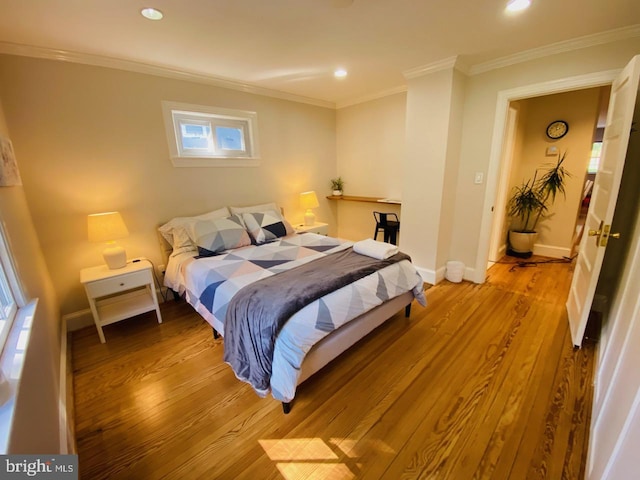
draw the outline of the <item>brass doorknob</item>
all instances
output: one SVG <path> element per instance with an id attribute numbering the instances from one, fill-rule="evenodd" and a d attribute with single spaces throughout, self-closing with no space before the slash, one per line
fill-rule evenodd
<path id="1" fill-rule="evenodd" d="M 598 236 L 603 232 L 600 230 L 589 230 L 588 232 L 588 236 Z M 619 237 L 619 234 L 618 235 Z"/>
<path id="2" fill-rule="evenodd" d="M 608 236 L 611 238 L 619 239 L 621 235 L 618 231 L 617 233 L 613 233 Z"/>

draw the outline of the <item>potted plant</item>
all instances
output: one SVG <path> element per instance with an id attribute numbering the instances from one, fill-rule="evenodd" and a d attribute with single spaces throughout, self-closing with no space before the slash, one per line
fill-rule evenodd
<path id="1" fill-rule="evenodd" d="M 565 194 L 565 186 L 566 178 L 572 175 L 562 166 L 567 152 L 559 154 L 556 162 L 543 172 L 539 179 L 537 169 L 533 177 L 514 189 L 508 204 L 508 214 L 513 218 L 512 225 L 516 226 L 509 231 L 509 253 L 516 256 L 527 258 L 531 256 L 537 235 L 536 227 L 539 221 L 546 213 L 555 200 L 557 193 Z"/>
<path id="2" fill-rule="evenodd" d="M 338 177 L 331 180 L 332 194 L 335 196 L 340 196 L 343 194 L 343 190 L 344 182 L 341 178 L 342 177 Z"/>

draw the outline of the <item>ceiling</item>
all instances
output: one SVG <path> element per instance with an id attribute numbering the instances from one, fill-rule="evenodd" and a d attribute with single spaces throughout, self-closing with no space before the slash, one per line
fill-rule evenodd
<path id="1" fill-rule="evenodd" d="M 406 84 L 404 73 L 454 57 L 470 68 L 499 58 L 584 36 L 621 29 L 622 35 L 640 35 L 640 8 L 637 0 L 535 0 L 527 11 L 509 15 L 505 13 L 506 0 L 111 0 L 0 0 L 0 48 L 0 52 L 23 46 L 60 50 L 58 58 L 64 58 L 63 53 L 81 54 L 158 66 L 308 98 L 339 106 L 401 90 Z M 149 5 L 164 12 L 164 19 L 156 22 L 142 18 L 139 10 Z M 350 72 L 345 79 L 334 79 L 333 71 L 340 66 Z"/>

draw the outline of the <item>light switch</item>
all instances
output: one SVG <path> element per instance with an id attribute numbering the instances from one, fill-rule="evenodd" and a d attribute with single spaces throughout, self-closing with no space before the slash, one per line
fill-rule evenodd
<path id="1" fill-rule="evenodd" d="M 483 172 L 475 172 L 474 183 L 477 184 L 482 184 L 483 180 Z"/>

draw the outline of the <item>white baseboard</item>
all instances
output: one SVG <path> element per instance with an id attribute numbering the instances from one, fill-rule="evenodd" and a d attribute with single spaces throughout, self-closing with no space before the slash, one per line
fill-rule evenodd
<path id="1" fill-rule="evenodd" d="M 426 269 L 421 267 L 415 266 L 416 269 L 422 278 L 424 282 L 433 285 L 437 284 L 436 283 L 436 275 L 434 271 L 432 270 Z"/>
<path id="2" fill-rule="evenodd" d="M 433 285 L 435 285 L 445 279 L 446 266 L 441 267 L 436 270 L 426 269 L 421 267 L 415 266 L 416 269 L 421 276 L 424 282 Z M 475 274 L 476 270 L 474 268 L 466 267 L 463 275 L 463 279 L 468 281 L 475 282 Z"/>
<path id="3" fill-rule="evenodd" d="M 438 283 L 445 279 L 446 270 L 446 266 L 442 266 L 435 271 L 435 277 L 436 283 Z"/>
<path id="4" fill-rule="evenodd" d="M 476 272 L 475 268 L 467 267 L 466 267 L 463 275 L 463 279 L 466 280 L 470 281 L 475 283 L 475 278 Z"/>
<path id="5" fill-rule="evenodd" d="M 549 245 L 539 244 L 534 244 L 533 254 L 537 255 L 555 258 L 560 258 L 569 257 L 571 254 L 571 249 L 569 248 Z"/>
<path id="6" fill-rule="evenodd" d="M 76 331 L 86 327 L 94 325 L 93 317 L 90 309 L 89 308 L 67 314 L 62 316 L 63 324 L 66 323 L 66 331 L 69 332 Z M 160 290 L 156 289 L 157 298 L 159 303 L 164 303 L 165 300 Z"/>
<path id="7" fill-rule="evenodd" d="M 63 314 L 62 319 L 63 325 L 66 325 L 66 329 L 62 332 L 70 332 L 79 330 L 88 326 L 94 325 L 93 317 L 90 309 L 88 308 L 83 310 L 64 315 Z"/>

